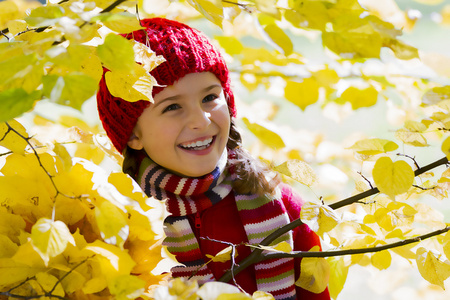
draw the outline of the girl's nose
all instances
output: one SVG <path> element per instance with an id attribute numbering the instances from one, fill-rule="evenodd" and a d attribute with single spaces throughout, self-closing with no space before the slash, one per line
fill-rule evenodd
<path id="1" fill-rule="evenodd" d="M 203 110 L 201 107 L 195 107 L 197 108 L 193 108 L 190 112 L 189 119 L 189 124 L 190 128 L 195 129 L 202 129 L 208 126 L 211 122 L 210 117 L 211 119 L 211 113 L 208 111 Z"/>

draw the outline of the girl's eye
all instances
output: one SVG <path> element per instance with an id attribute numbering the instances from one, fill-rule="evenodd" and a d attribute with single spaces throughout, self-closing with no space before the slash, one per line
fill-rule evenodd
<path id="1" fill-rule="evenodd" d="M 203 102 L 208 102 L 213 101 L 218 98 L 218 96 L 214 94 L 209 94 L 211 95 L 207 95 L 203 100 Z"/>
<path id="2" fill-rule="evenodd" d="M 164 107 L 163 113 L 170 111 L 172 111 L 180 108 L 181 107 L 177 104 L 172 104 L 170 105 L 165 108 Z"/>

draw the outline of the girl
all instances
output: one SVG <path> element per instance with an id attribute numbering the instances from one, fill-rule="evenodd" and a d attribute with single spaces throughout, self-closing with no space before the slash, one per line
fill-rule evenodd
<path id="1" fill-rule="evenodd" d="M 238 245 L 236 263 L 250 254 L 251 248 L 244 244 L 258 244 L 273 231 L 299 217 L 302 201 L 289 187 L 281 183 L 277 176 L 268 177 L 268 169 L 263 167 L 241 147 L 241 138 L 232 119 L 237 115 L 227 67 L 219 52 L 204 35 L 196 30 L 178 22 L 160 18 L 154 18 L 140 21 L 145 30 L 136 31 L 124 36 L 147 45 L 158 55 L 163 56 L 167 60 L 150 72 L 161 86 L 153 89 L 154 104 L 147 101 L 129 102 L 111 95 L 107 88 L 103 76 L 97 97 L 99 114 L 105 130 L 114 145 L 124 156 L 123 170 L 136 180 L 149 197 L 165 200 L 167 209 L 170 214 L 164 221 L 166 238 L 164 242 L 168 249 L 182 265 L 172 268 L 172 276 L 196 279 L 200 284 L 220 278 L 230 267 L 230 262 L 210 262 L 206 255 L 215 255 L 231 243 Z M 236 275 L 235 282 L 249 294 L 257 290 L 269 292 L 277 299 L 329 299 L 328 289 L 317 295 L 295 286 L 295 281 L 300 273 L 300 259 L 285 258 L 259 262 Z M 292 232 L 281 237 L 275 243 L 286 241 L 296 250 L 308 250 L 320 244 L 318 236 L 303 224 Z"/>

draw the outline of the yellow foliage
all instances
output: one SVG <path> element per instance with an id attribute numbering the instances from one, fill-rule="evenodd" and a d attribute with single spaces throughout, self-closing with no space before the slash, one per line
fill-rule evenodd
<path id="1" fill-rule="evenodd" d="M 317 176 L 311 166 L 302 161 L 298 160 L 288 160 L 282 164 L 275 167 L 274 170 L 275 170 L 307 186 L 312 186 L 317 180 Z"/>
<path id="2" fill-rule="evenodd" d="M 328 232 L 334 228 L 340 222 L 340 218 L 335 211 L 326 205 L 322 205 L 309 202 L 306 202 L 303 206 L 301 210 L 300 215 L 301 220 L 305 223 L 314 231 L 320 236 L 323 236 L 323 234 Z"/>
<path id="3" fill-rule="evenodd" d="M 441 255 L 421 247 L 416 250 L 416 258 L 417 266 L 422 277 L 431 283 L 439 286 L 444 289 L 444 282 L 450 275 L 450 263 L 448 260 L 444 260 L 439 256 Z"/>
<path id="4" fill-rule="evenodd" d="M 303 110 L 308 106 L 317 102 L 319 97 L 319 85 L 314 78 L 305 78 L 302 82 L 288 81 L 286 83 L 285 92 L 285 98 L 299 107 Z"/>
<path id="5" fill-rule="evenodd" d="M 358 153 L 364 155 L 374 155 L 388 152 L 396 150 L 399 146 L 397 144 L 391 141 L 383 139 L 375 138 L 370 139 L 366 139 L 358 141 L 348 149 L 352 149 Z"/>
<path id="6" fill-rule="evenodd" d="M 392 198 L 403 193 L 407 192 L 412 185 L 414 180 L 414 172 L 409 164 L 402 160 L 394 162 L 388 157 L 382 157 L 376 161 L 373 171 L 373 177 L 376 185 L 381 192 L 387 195 Z"/>
<path id="7" fill-rule="evenodd" d="M 330 276 L 330 266 L 328 262 L 325 258 L 319 257 L 303 257 L 301 263 L 301 271 L 299 279 L 294 284 L 314 293 L 320 293 L 324 291 L 328 284 Z M 316 246 L 309 251 L 317 251 Z"/>

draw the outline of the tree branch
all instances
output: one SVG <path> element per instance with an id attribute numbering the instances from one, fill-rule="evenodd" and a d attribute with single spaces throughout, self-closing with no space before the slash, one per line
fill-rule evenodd
<path id="1" fill-rule="evenodd" d="M 369 253 L 377 252 L 394 248 L 403 246 L 421 241 L 441 234 L 446 232 L 450 230 L 450 226 L 419 236 L 384 245 L 366 248 L 352 249 L 341 250 L 319 251 L 294 251 L 290 253 L 276 252 L 265 253 L 261 254 L 261 261 L 264 260 L 278 258 L 287 258 L 310 257 L 328 257 L 350 255 Z"/>

